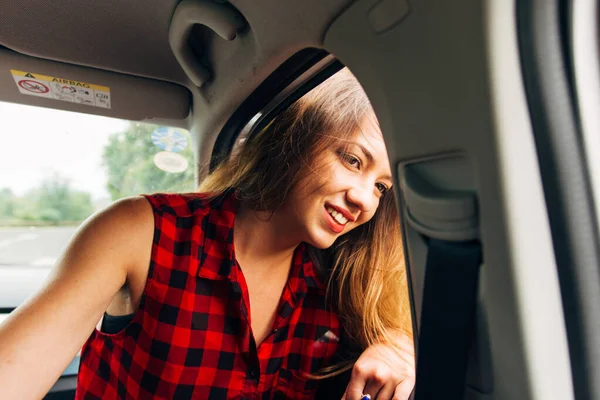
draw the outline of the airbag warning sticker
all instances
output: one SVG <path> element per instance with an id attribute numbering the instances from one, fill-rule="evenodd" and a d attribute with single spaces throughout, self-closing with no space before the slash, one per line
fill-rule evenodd
<path id="1" fill-rule="evenodd" d="M 110 88 L 105 86 L 91 84 L 83 82 L 33 73 L 15 70 L 10 70 L 19 91 L 23 94 L 76 103 L 110 109 L 111 107 Z"/>

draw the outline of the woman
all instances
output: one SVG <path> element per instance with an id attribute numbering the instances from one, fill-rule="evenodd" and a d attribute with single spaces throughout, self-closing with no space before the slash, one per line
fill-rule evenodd
<path id="1" fill-rule="evenodd" d="M 93 330 L 82 349 L 77 398 L 314 398 L 319 378 L 339 371 L 344 365 L 330 365 L 346 343 L 353 343 L 363 351 L 354 364 L 344 399 L 407 399 L 414 383 L 414 365 L 410 335 L 410 319 L 397 212 L 391 190 L 392 180 L 386 150 L 373 110 L 358 83 L 346 69 L 337 74 L 282 112 L 236 156 L 218 168 L 202 182 L 197 194 L 156 194 L 122 200 L 89 219 L 74 237 L 44 289 L 16 310 L 0 328 L 0 389 L 3 398 L 36 398 L 44 394 Z M 32 385 L 11 385 L 31 376 L 31 371 L 36 371 Z M 100 330 L 93 327 L 106 310 Z"/>

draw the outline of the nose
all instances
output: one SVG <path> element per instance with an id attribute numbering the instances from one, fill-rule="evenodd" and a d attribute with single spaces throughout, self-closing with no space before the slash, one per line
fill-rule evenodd
<path id="1" fill-rule="evenodd" d="M 352 204 L 356 206 L 362 212 L 366 212 L 373 211 L 376 206 L 375 203 L 377 200 L 373 190 L 369 190 L 362 186 L 354 186 L 356 187 L 349 188 L 346 193 L 347 200 Z"/>

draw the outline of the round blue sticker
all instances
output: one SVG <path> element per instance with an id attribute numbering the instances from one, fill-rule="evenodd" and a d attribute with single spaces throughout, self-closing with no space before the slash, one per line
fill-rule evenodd
<path id="1" fill-rule="evenodd" d="M 187 139 L 183 134 L 176 130 L 172 128 L 164 127 L 160 127 L 153 131 L 151 137 L 154 144 L 161 149 L 165 151 L 177 152 L 181 151 L 187 147 Z"/>

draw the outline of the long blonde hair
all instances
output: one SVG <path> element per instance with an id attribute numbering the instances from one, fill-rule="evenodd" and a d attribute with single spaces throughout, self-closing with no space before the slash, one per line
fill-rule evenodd
<path id="1" fill-rule="evenodd" d="M 304 168 L 308 168 L 319 153 L 359 132 L 364 118 L 375 115 L 370 102 L 357 80 L 347 69 L 343 69 L 298 100 L 274 118 L 267 127 L 250 140 L 238 154 L 220 165 L 201 182 L 199 191 L 219 195 L 233 188 L 239 199 L 249 208 L 259 211 L 274 211 L 283 203 L 287 195 L 298 181 Z M 345 333 L 354 342 L 364 348 L 376 343 L 395 343 L 390 333 L 400 332 L 412 335 L 412 324 L 398 212 L 393 192 L 389 190 L 381 199 L 377 210 L 371 220 L 337 239 L 331 248 L 323 251 L 311 247 L 310 251 L 318 269 L 329 271 L 328 293 L 339 313 Z"/>

